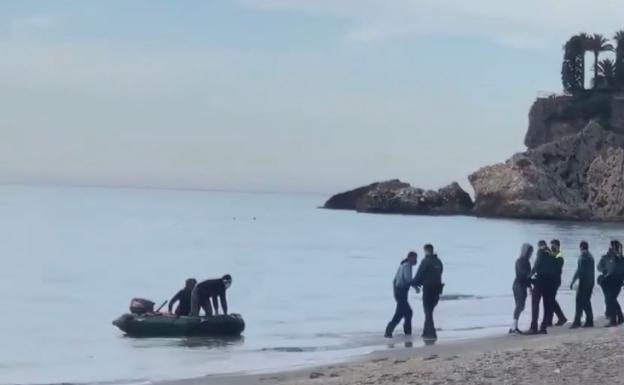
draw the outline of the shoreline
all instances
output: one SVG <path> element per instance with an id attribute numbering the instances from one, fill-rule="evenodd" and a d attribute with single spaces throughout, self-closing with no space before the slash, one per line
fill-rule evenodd
<path id="1" fill-rule="evenodd" d="M 357 384 L 381 385 L 390 384 L 502 384 L 516 384 L 595 383 L 624 384 L 624 368 L 620 364 L 624 356 L 624 328 L 605 328 L 598 326 L 592 329 L 568 330 L 568 325 L 561 328 L 556 327 L 549 329 L 549 334 L 533 336 L 503 335 L 442 342 L 434 345 L 382 350 L 331 365 L 292 369 L 258 374 L 209 375 L 197 378 L 160 382 L 156 383 L 162 385 L 267 385 L 334 384 L 338 385 Z M 617 378 L 605 376 L 611 371 L 616 371 Z M 398 344 L 406 343 L 407 339 L 395 339 Z M 619 364 L 609 365 L 614 360 Z M 607 365 L 602 369 L 597 366 Z"/>

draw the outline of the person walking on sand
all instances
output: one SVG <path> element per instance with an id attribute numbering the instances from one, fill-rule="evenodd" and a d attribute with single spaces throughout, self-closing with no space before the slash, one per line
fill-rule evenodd
<path id="1" fill-rule="evenodd" d="M 594 259 L 592 255 L 589 251 L 589 244 L 585 241 L 580 242 L 580 254 L 577 265 L 577 269 L 570 284 L 570 289 L 573 290 L 574 283 L 578 280 L 579 282 L 576 295 L 576 305 L 574 321 L 570 328 L 574 329 L 581 326 L 581 319 L 584 312 L 585 314 L 585 323 L 582 327 L 593 327 L 593 314 L 591 300 L 595 277 L 594 273 L 595 265 Z"/>
<path id="2" fill-rule="evenodd" d="M 558 270 L 557 262 L 550 252 L 545 241 L 541 239 L 538 243 L 538 249 L 536 259 L 531 271 L 531 275 L 533 284 L 532 301 L 532 316 L 531 325 L 528 334 L 547 334 L 548 320 L 552 318 L 553 305 L 556 289 Z M 540 302 L 543 302 L 544 315 L 539 330 L 538 329 L 539 312 Z"/>
<path id="3" fill-rule="evenodd" d="M 553 304 L 553 312 L 548 320 L 549 322 L 548 326 L 553 326 L 553 315 L 556 315 L 558 320 L 555 326 L 562 326 L 567 323 L 567 319 L 564 314 L 556 298 L 557 293 L 561 285 L 562 281 L 562 275 L 564 263 L 564 258 L 562 252 L 561 253 L 560 241 L 554 238 L 551 242 L 551 254 L 555 259 L 557 267 L 556 284 L 554 291 Z"/>
<path id="4" fill-rule="evenodd" d="M 413 313 L 408 301 L 408 296 L 412 280 L 412 267 L 417 264 L 417 253 L 411 250 L 407 256 L 400 264 L 393 281 L 393 290 L 396 303 L 396 309 L 393 317 L 386 327 L 385 338 L 391 338 L 396 327 L 403 319 L 403 327 L 405 335 L 409 336 L 412 332 L 412 317 Z"/>
<path id="5" fill-rule="evenodd" d="M 443 265 L 441 261 L 434 252 L 434 247 L 430 244 L 426 244 L 424 247 L 425 258 L 421 263 L 414 278 L 412 285 L 418 293 L 422 286 L 422 297 L 425 319 L 422 337 L 426 339 L 437 339 L 437 335 L 433 318 L 433 312 L 438 303 L 443 290 L 442 276 L 443 270 Z"/>
<path id="6" fill-rule="evenodd" d="M 606 315 L 609 321 L 606 327 L 611 327 L 616 326 L 624 322 L 624 317 L 620 306 L 617 299 L 622 287 L 622 282 L 624 259 L 621 254 L 621 245 L 619 241 L 613 240 L 610 245 L 609 251 L 602 257 L 596 269 L 601 273 L 598 280 L 604 294 L 606 307 Z"/>
<path id="7" fill-rule="evenodd" d="M 524 311 L 527 297 L 527 291 L 530 290 L 531 284 L 530 275 L 531 277 L 531 268 L 530 259 L 533 252 L 533 248 L 530 244 L 526 243 L 522 245 L 520 255 L 516 261 L 515 266 L 515 278 L 512 286 L 515 303 L 515 308 L 513 314 L 513 324 L 509 331 L 510 334 L 522 334 L 518 327 L 518 323 L 520 315 Z"/>

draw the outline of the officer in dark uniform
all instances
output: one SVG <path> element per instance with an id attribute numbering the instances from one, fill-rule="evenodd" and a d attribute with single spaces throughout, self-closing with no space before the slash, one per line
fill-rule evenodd
<path id="1" fill-rule="evenodd" d="M 426 339 L 437 339 L 437 334 L 435 328 L 433 317 L 433 312 L 439 301 L 444 286 L 442 282 L 443 265 L 441 261 L 434 252 L 434 247 L 430 244 L 425 244 L 424 249 L 425 257 L 421 263 L 414 278 L 412 286 L 416 287 L 417 293 L 422 286 L 422 298 L 425 318 L 422 337 Z"/>
<path id="2" fill-rule="evenodd" d="M 579 284 L 576 295 L 576 306 L 574 322 L 571 327 L 573 329 L 581 326 L 581 322 L 582 314 L 585 313 L 585 322 L 584 327 L 593 327 L 593 314 L 591 302 L 591 297 L 594 285 L 594 274 L 595 264 L 593 256 L 589 251 L 589 247 L 586 241 L 580 242 L 580 255 L 578 259 L 577 268 L 569 288 L 573 290 L 574 283 L 578 280 Z"/>
<path id="3" fill-rule="evenodd" d="M 546 334 L 549 321 L 552 317 L 559 273 L 559 267 L 554 257 L 553 257 L 544 240 L 538 241 L 538 249 L 536 259 L 531 274 L 533 283 L 532 306 L 532 319 L 529 334 Z M 540 302 L 543 302 L 544 314 L 538 331 L 539 310 Z"/>

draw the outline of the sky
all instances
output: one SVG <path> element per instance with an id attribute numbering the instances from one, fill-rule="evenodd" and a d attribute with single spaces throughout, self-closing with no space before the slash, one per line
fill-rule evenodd
<path id="1" fill-rule="evenodd" d="M 573 34 L 582 31 L 602 33 L 609 36 L 624 26 L 624 9 L 615 1 L 545 0 L 514 2 L 495 0 L 305 0 L 116 1 L 60 0 L 54 1 L 8 0 L 0 2 L 0 183 L 31 183 L 267 191 L 336 192 L 379 180 L 400 178 L 418 187 L 437 188 L 456 180 L 468 189 L 467 175 L 487 164 L 503 161 L 515 152 L 522 151 L 531 103 L 543 92 L 560 92 L 560 69 L 563 43 Z"/>

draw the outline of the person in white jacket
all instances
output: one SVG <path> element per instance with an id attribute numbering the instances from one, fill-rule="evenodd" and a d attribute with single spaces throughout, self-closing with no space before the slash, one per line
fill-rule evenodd
<path id="1" fill-rule="evenodd" d="M 386 327 L 385 338 L 391 338 L 395 328 L 403 318 L 403 327 L 405 335 L 411 335 L 412 331 L 412 327 L 411 322 L 413 313 L 408 301 L 408 295 L 412 282 L 412 267 L 417 264 L 417 253 L 411 250 L 405 259 L 401 262 L 393 281 L 393 285 L 394 297 L 396 301 L 396 309 L 393 317 Z"/>

